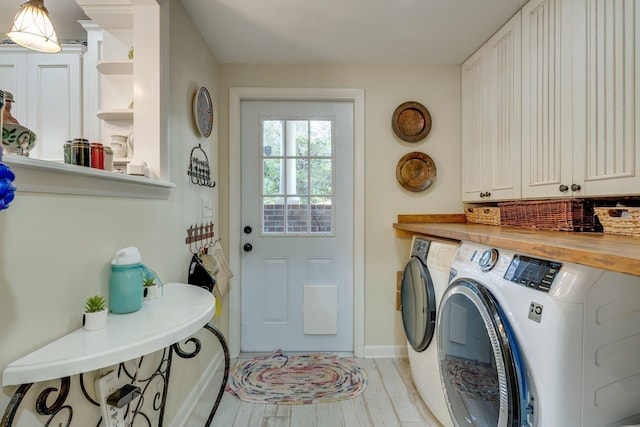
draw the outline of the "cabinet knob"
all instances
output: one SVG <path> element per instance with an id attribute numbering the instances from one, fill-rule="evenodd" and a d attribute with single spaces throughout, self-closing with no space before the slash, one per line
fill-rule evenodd
<path id="1" fill-rule="evenodd" d="M 252 227 L 247 225 L 247 226 L 244 227 L 243 230 L 245 234 L 250 234 L 252 231 Z"/>
<path id="2" fill-rule="evenodd" d="M 251 244 L 250 243 L 246 243 L 245 245 L 244 243 L 243 250 L 246 252 L 251 252 L 253 248 Z"/>
<path id="3" fill-rule="evenodd" d="M 565 193 L 563 192 L 567 192 L 569 189 L 569 187 L 563 184 L 562 183 L 559 187 L 559 191 Z"/>
<path id="4" fill-rule="evenodd" d="M 491 193 L 490 192 L 486 192 L 485 195 L 485 197 L 490 197 L 491 195 Z"/>
<path id="5" fill-rule="evenodd" d="M 581 187 L 579 184 L 572 184 L 571 187 L 571 191 L 575 192 L 580 191 Z"/>

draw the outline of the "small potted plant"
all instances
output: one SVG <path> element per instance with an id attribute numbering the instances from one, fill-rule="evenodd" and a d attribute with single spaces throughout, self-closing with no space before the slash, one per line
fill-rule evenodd
<path id="1" fill-rule="evenodd" d="M 144 299 L 147 300 L 155 299 L 159 297 L 159 286 L 155 281 L 154 277 L 143 278 L 144 292 Z"/>
<path id="2" fill-rule="evenodd" d="M 86 299 L 83 316 L 83 328 L 88 331 L 93 331 L 101 329 L 105 327 L 107 322 L 108 311 L 105 305 L 105 299 L 101 296 L 95 295 Z"/>

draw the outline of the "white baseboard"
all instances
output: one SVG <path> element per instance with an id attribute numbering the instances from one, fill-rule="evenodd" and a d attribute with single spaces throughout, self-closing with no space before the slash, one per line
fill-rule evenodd
<path id="1" fill-rule="evenodd" d="M 364 358 L 399 358 L 408 357 L 408 351 L 406 345 L 401 345 L 399 346 L 365 346 L 364 351 Z"/>
<path id="2" fill-rule="evenodd" d="M 183 404 L 170 424 L 169 427 L 182 427 L 187 420 L 199 401 L 206 388 L 214 376 L 216 372 L 224 363 L 224 352 L 220 349 L 202 374 L 198 382 L 194 386 L 189 396 L 185 399 Z"/>

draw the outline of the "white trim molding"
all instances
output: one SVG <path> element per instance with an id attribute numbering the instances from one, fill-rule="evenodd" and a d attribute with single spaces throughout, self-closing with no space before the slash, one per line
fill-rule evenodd
<path id="1" fill-rule="evenodd" d="M 353 102 L 354 110 L 354 225 L 353 233 L 354 245 L 353 261 L 354 273 L 353 281 L 354 291 L 354 356 L 364 357 L 365 318 L 364 283 L 364 251 L 365 247 L 364 220 L 364 178 L 364 135 L 365 131 L 364 114 L 364 89 L 318 88 L 272 88 L 230 87 L 229 92 L 229 171 L 239 171 L 241 166 L 241 101 L 246 100 L 324 100 Z M 241 182 L 237 179 L 230 179 L 229 187 L 229 264 L 238 277 L 241 273 L 240 265 L 241 211 Z M 241 327 L 240 323 L 241 291 L 238 286 L 231 286 L 229 298 L 230 317 L 229 321 L 230 349 L 231 357 L 237 357 L 240 352 L 240 339 Z M 237 277 L 237 283 L 241 283 L 241 278 Z"/>

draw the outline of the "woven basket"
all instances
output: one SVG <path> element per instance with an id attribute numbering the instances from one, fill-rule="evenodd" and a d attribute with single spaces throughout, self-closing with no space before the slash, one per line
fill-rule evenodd
<path id="1" fill-rule="evenodd" d="M 500 207 L 465 207 L 465 215 L 468 223 L 473 223 L 493 225 L 501 225 L 500 211 Z"/>
<path id="2" fill-rule="evenodd" d="M 594 208 L 594 212 L 603 227 L 603 232 L 609 234 L 626 235 L 640 237 L 640 208 L 636 207 L 601 207 L 597 208 Z"/>
<path id="3" fill-rule="evenodd" d="M 561 199 L 555 200 L 520 201 L 499 203 L 502 225 L 539 230 L 564 231 L 598 231 L 602 229 L 595 221 L 593 206 L 593 202 L 581 199 Z"/>

